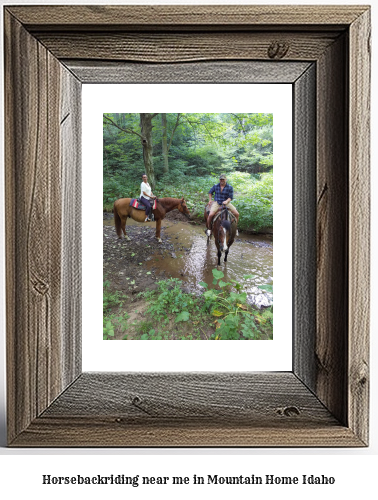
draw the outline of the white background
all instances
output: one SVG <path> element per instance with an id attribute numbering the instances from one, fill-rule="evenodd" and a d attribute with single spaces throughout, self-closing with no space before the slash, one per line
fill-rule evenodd
<path id="1" fill-rule="evenodd" d="M 184 449 L 180 450 L 164 449 L 28 450 L 10 450 L 0 447 L 0 484 L 2 496 L 6 497 L 11 495 L 16 498 L 23 496 L 42 499 L 82 498 L 87 493 L 96 499 L 110 494 L 112 499 L 137 498 L 147 499 L 157 495 L 175 499 L 179 496 L 183 498 L 208 498 L 214 495 L 221 498 L 236 496 L 241 499 L 259 498 L 261 494 L 277 498 L 304 499 L 329 499 L 340 498 L 348 500 L 360 497 L 373 498 L 376 490 L 378 416 L 377 407 L 377 342 L 376 338 L 378 314 L 377 303 L 377 263 L 372 258 L 371 333 L 371 434 L 370 447 L 366 449 L 213 449 Z M 194 486 L 181 487 L 179 492 L 176 486 L 127 489 L 112 487 L 90 487 L 84 490 L 80 487 L 41 487 L 41 474 L 67 475 L 72 474 L 107 474 L 112 472 L 116 474 L 168 475 L 204 475 L 216 473 L 222 475 L 274 474 L 278 476 L 308 474 L 325 474 L 336 478 L 335 486 L 305 486 L 223 487 L 209 487 L 194 490 Z M 372 144 L 372 227 L 371 256 L 377 255 L 377 198 L 378 184 L 375 166 L 377 162 L 377 141 Z M 373 60 L 372 89 L 377 88 L 376 66 L 377 38 L 374 28 L 378 20 L 375 7 L 372 11 L 373 31 Z M 376 95 L 372 91 L 372 137 L 378 137 Z M 3 402 L 0 416 L 1 443 L 4 447 L 4 406 Z M 229 4 L 254 3 L 240 0 L 223 2 L 207 0 L 205 4 Z M 323 1 L 322 4 L 367 4 L 360 1 Z M 259 4 L 284 4 L 289 2 L 277 0 L 273 2 L 258 1 Z M 291 0 L 291 4 L 314 4 L 313 0 L 309 2 Z M 4 394 L 4 373 L 1 372 L 1 388 Z M 2 263 L 0 270 L 4 278 L 4 264 L 2 247 Z M 2 359 L 4 359 L 4 336 L 2 336 Z M 62 3 L 69 4 L 90 2 L 67 1 Z M 91 0 L 91 4 L 107 3 Z M 13 0 L 11 4 L 24 3 Z M 113 0 L 112 3 L 128 3 Z M 135 0 L 133 4 L 141 3 Z"/>
<path id="2" fill-rule="evenodd" d="M 292 265 L 291 205 L 292 201 L 292 156 L 292 85 L 286 84 L 257 85 L 160 84 L 148 86 L 148 93 L 145 85 L 83 85 L 83 220 L 92 222 L 83 226 L 83 371 L 291 371 L 292 367 Z M 169 341 L 104 342 L 102 338 L 102 245 L 103 231 L 102 212 L 103 112 L 159 112 L 161 103 L 165 103 L 163 112 L 234 112 L 273 113 L 274 147 L 274 326 L 273 341 L 249 342 L 230 341 L 224 342 L 209 342 L 197 341 L 185 342 Z M 97 207 L 92 199 L 98 200 Z"/>

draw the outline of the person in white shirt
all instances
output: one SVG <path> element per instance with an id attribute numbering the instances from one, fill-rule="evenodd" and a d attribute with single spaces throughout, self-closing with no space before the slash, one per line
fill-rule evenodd
<path id="1" fill-rule="evenodd" d="M 151 218 L 150 218 L 152 210 L 150 203 L 150 200 L 157 198 L 153 194 L 150 186 L 148 182 L 147 175 L 143 174 L 142 178 L 141 189 L 140 200 L 142 204 L 146 207 L 146 215 L 145 222 L 147 221 L 151 221 Z"/>

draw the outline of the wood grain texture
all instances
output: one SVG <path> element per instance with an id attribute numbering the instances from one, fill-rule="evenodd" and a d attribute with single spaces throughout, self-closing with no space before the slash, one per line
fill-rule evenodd
<path id="1" fill-rule="evenodd" d="M 317 328 L 316 343 L 317 375 L 316 392 L 322 401 L 343 423 L 347 424 L 347 357 L 348 341 L 346 333 L 348 329 L 347 321 L 348 315 L 348 277 L 347 273 L 348 263 L 348 142 L 347 81 L 345 77 L 347 69 L 347 38 L 345 34 L 326 51 L 317 66 L 318 83 L 317 90 L 318 107 L 317 114 L 317 247 Z"/>
<path id="2" fill-rule="evenodd" d="M 63 64 L 83 83 L 101 83 L 105 81 L 109 83 L 233 83 L 292 83 L 306 71 L 310 63 L 304 62 L 283 62 L 275 61 L 270 62 L 248 61 L 220 61 L 173 64 L 158 64 L 118 63 L 90 61 L 63 60 Z"/>
<path id="3" fill-rule="evenodd" d="M 366 446 L 368 442 L 368 262 L 369 258 L 368 191 L 369 67 L 369 7 L 288 7 L 285 13 L 274 6 L 242 8 L 207 7 L 204 11 L 179 7 L 90 7 L 5 7 L 5 99 L 6 211 L 14 216 L 6 218 L 7 300 L 8 439 L 11 446 Z M 314 256 L 311 250 L 314 195 L 306 171 L 311 175 L 314 124 L 311 118 L 311 96 L 313 80 L 307 64 L 302 74 L 296 65 L 295 103 L 308 114 L 297 111 L 295 156 L 296 220 L 305 233 L 304 241 L 295 240 L 295 255 L 300 257 L 306 278 L 299 285 L 304 295 L 297 299 L 293 374 L 204 374 L 166 375 L 84 374 L 77 378 L 80 372 L 80 221 L 75 217 L 80 207 L 80 82 L 133 81 L 152 67 L 148 62 L 160 63 L 152 78 L 174 78 L 183 83 L 185 67 L 197 71 L 190 77 L 211 81 L 231 80 L 234 65 L 244 65 L 233 81 L 249 81 L 244 58 L 269 62 L 268 78 L 290 78 L 289 71 L 281 69 L 284 60 L 287 65 L 316 61 L 316 126 L 316 330 L 311 319 L 315 281 L 306 289 L 305 280 L 311 280 Z M 265 76 L 263 68 L 253 75 L 260 79 Z M 175 63 L 169 77 L 166 63 Z M 112 67 L 118 60 L 131 62 Z M 298 206 L 305 210 L 298 219 Z M 212 78 L 209 62 L 215 64 Z"/>
<path id="4" fill-rule="evenodd" d="M 6 157 L 7 165 L 6 194 L 10 216 L 6 222 L 6 234 L 7 256 L 13 255 L 14 264 L 7 274 L 7 287 L 12 297 L 7 304 L 7 341 L 9 346 L 8 366 L 15 374 L 8 379 L 8 397 L 12 418 L 8 422 L 9 435 L 13 437 L 24 428 L 61 392 L 60 371 L 58 360 L 60 348 L 60 241 L 60 170 L 53 167 L 59 164 L 59 135 L 56 121 L 51 119 L 59 106 L 59 63 L 15 20 L 6 15 L 6 75 L 8 91 L 5 110 L 8 132 L 6 138 Z M 19 44 L 24 48 L 21 54 L 15 49 Z"/>
<path id="5" fill-rule="evenodd" d="M 61 286 L 62 298 L 62 360 L 63 364 L 62 377 L 62 386 L 65 387 L 81 374 L 82 345 L 81 316 L 82 301 L 81 278 L 81 231 L 82 227 L 81 214 L 81 111 L 81 82 L 61 65 L 61 91 L 60 130 L 61 156 L 60 160 L 62 183 L 61 191 L 62 199 L 62 259 L 61 263 L 62 275 Z"/>
<path id="6" fill-rule="evenodd" d="M 192 420 L 204 418 L 214 420 L 241 421 L 269 426 L 273 424 L 297 425 L 300 421 L 305 425 L 325 423 L 336 425 L 337 421 L 329 412 L 293 373 L 268 373 L 261 374 L 225 373 L 154 373 L 150 374 L 131 373 L 127 374 L 115 373 L 85 373 L 60 396 L 43 414 L 43 418 L 67 416 L 86 417 L 95 416 L 120 418 L 126 421 L 174 418 Z M 284 417 L 296 417 L 292 419 Z"/>
<path id="7" fill-rule="evenodd" d="M 68 337 L 62 340 L 66 333 L 62 321 L 62 258 L 62 186 L 60 121 L 61 111 L 61 64 L 13 18 L 6 14 L 5 19 L 5 69 L 7 90 L 5 108 L 7 128 L 5 144 L 7 217 L 6 224 L 6 256 L 13 264 L 7 267 L 7 356 L 8 374 L 7 387 L 8 409 L 8 433 L 10 441 L 52 402 L 74 378 L 63 376 L 68 364 L 62 362 Z"/>
<path id="8" fill-rule="evenodd" d="M 294 314 L 294 349 L 293 364 L 294 372 L 307 386 L 311 390 L 315 392 L 317 376 L 317 370 L 315 354 L 316 330 L 316 170 L 316 65 L 312 64 L 297 80 L 293 87 L 293 107 L 294 111 L 293 170 L 293 239 L 294 293 L 293 300 Z"/>
<path id="9" fill-rule="evenodd" d="M 66 446 L 67 442 L 88 446 L 101 446 L 105 437 L 100 435 L 106 430 L 106 441 L 109 446 L 247 446 L 290 446 L 297 442 L 297 429 L 305 429 L 303 445 L 311 446 L 320 441 L 323 446 L 333 446 L 336 440 L 343 446 L 360 446 L 360 442 L 341 425 L 294 374 L 285 373 L 248 374 L 225 373 L 209 374 L 204 373 L 134 374 L 98 374 L 92 373 L 83 375 L 74 383 L 14 442 L 14 446 Z M 266 396 L 270 394 L 268 404 Z"/>
<path id="10" fill-rule="evenodd" d="M 171 29 L 210 26 L 226 27 L 251 26 L 255 28 L 274 25 L 279 26 L 308 26 L 333 25 L 339 27 L 349 25 L 366 10 L 366 6 L 315 6 L 293 5 L 288 6 L 268 5 L 233 5 L 216 6 L 186 5 L 132 6 L 112 6 L 108 5 L 86 6 L 46 6 L 29 7 L 21 6 L 6 7 L 30 30 L 43 27 L 53 29 L 62 28 L 69 29 L 98 28 L 102 26 L 109 26 L 113 28 L 149 29 L 153 26 L 161 28 Z"/>
<path id="11" fill-rule="evenodd" d="M 370 35 L 370 11 L 366 11 L 350 28 L 350 47 L 351 71 L 355 76 L 350 85 L 349 105 L 350 141 L 349 156 L 350 196 L 349 219 L 349 330 L 349 424 L 352 430 L 365 441 L 368 442 L 369 384 L 370 271 L 370 160 Z"/>
<path id="12" fill-rule="evenodd" d="M 71 419 L 61 418 L 47 419 L 39 418 L 32 422 L 28 429 L 18 436 L 11 446 L 16 447 L 105 447 L 189 447 L 293 447 L 297 446 L 308 447 L 361 447 L 363 444 L 349 428 L 341 426 L 329 426 L 328 424 L 311 427 L 285 428 L 269 428 L 231 422 L 218 424 L 208 421 L 197 424 L 185 421 L 169 420 L 163 424 L 151 422 L 124 427 L 123 422 L 108 418 L 93 417 L 89 419 Z"/>
<path id="13" fill-rule="evenodd" d="M 176 62 L 210 60 L 283 60 L 313 61 L 318 59 L 327 47 L 334 42 L 339 34 L 334 32 L 316 33 L 245 32 L 203 33 L 127 33 L 106 31 L 101 33 L 91 32 L 60 32 L 58 37 L 56 33 L 42 32 L 35 33 L 36 38 L 56 57 L 60 59 L 71 58 L 87 60 L 93 59 L 97 60 L 172 63 Z"/>

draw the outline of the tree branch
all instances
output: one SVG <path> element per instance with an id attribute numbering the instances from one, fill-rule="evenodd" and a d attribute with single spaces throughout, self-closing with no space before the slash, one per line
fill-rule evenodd
<path id="1" fill-rule="evenodd" d="M 241 126 L 242 130 L 244 134 L 245 137 L 246 135 L 246 131 L 244 127 L 244 125 L 240 117 L 237 115 L 233 113 L 229 113 L 233 116 L 238 120 Z"/>
<path id="2" fill-rule="evenodd" d="M 108 117 L 104 115 L 103 118 L 107 120 L 114 126 L 120 130 L 126 133 L 132 134 L 136 135 L 142 139 L 144 139 L 144 137 L 140 134 L 139 133 L 134 131 L 131 129 L 125 129 L 116 124 L 113 120 Z"/>
<path id="3" fill-rule="evenodd" d="M 172 133 L 169 145 L 167 149 L 167 152 L 169 152 L 171 145 L 173 140 L 174 134 L 178 126 L 180 118 L 181 113 L 178 113 L 176 123 Z"/>

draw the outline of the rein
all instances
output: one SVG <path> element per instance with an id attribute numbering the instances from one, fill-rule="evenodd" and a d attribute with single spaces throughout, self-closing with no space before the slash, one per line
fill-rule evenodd
<path id="1" fill-rule="evenodd" d="M 222 224 L 221 224 L 223 220 L 227 220 L 228 218 L 228 209 L 226 206 L 222 205 L 220 217 L 220 223 L 218 229 L 218 243 L 219 241 L 219 233 L 222 228 L 223 230 L 223 228 Z M 224 214 L 226 214 L 226 219 L 224 219 Z"/>

